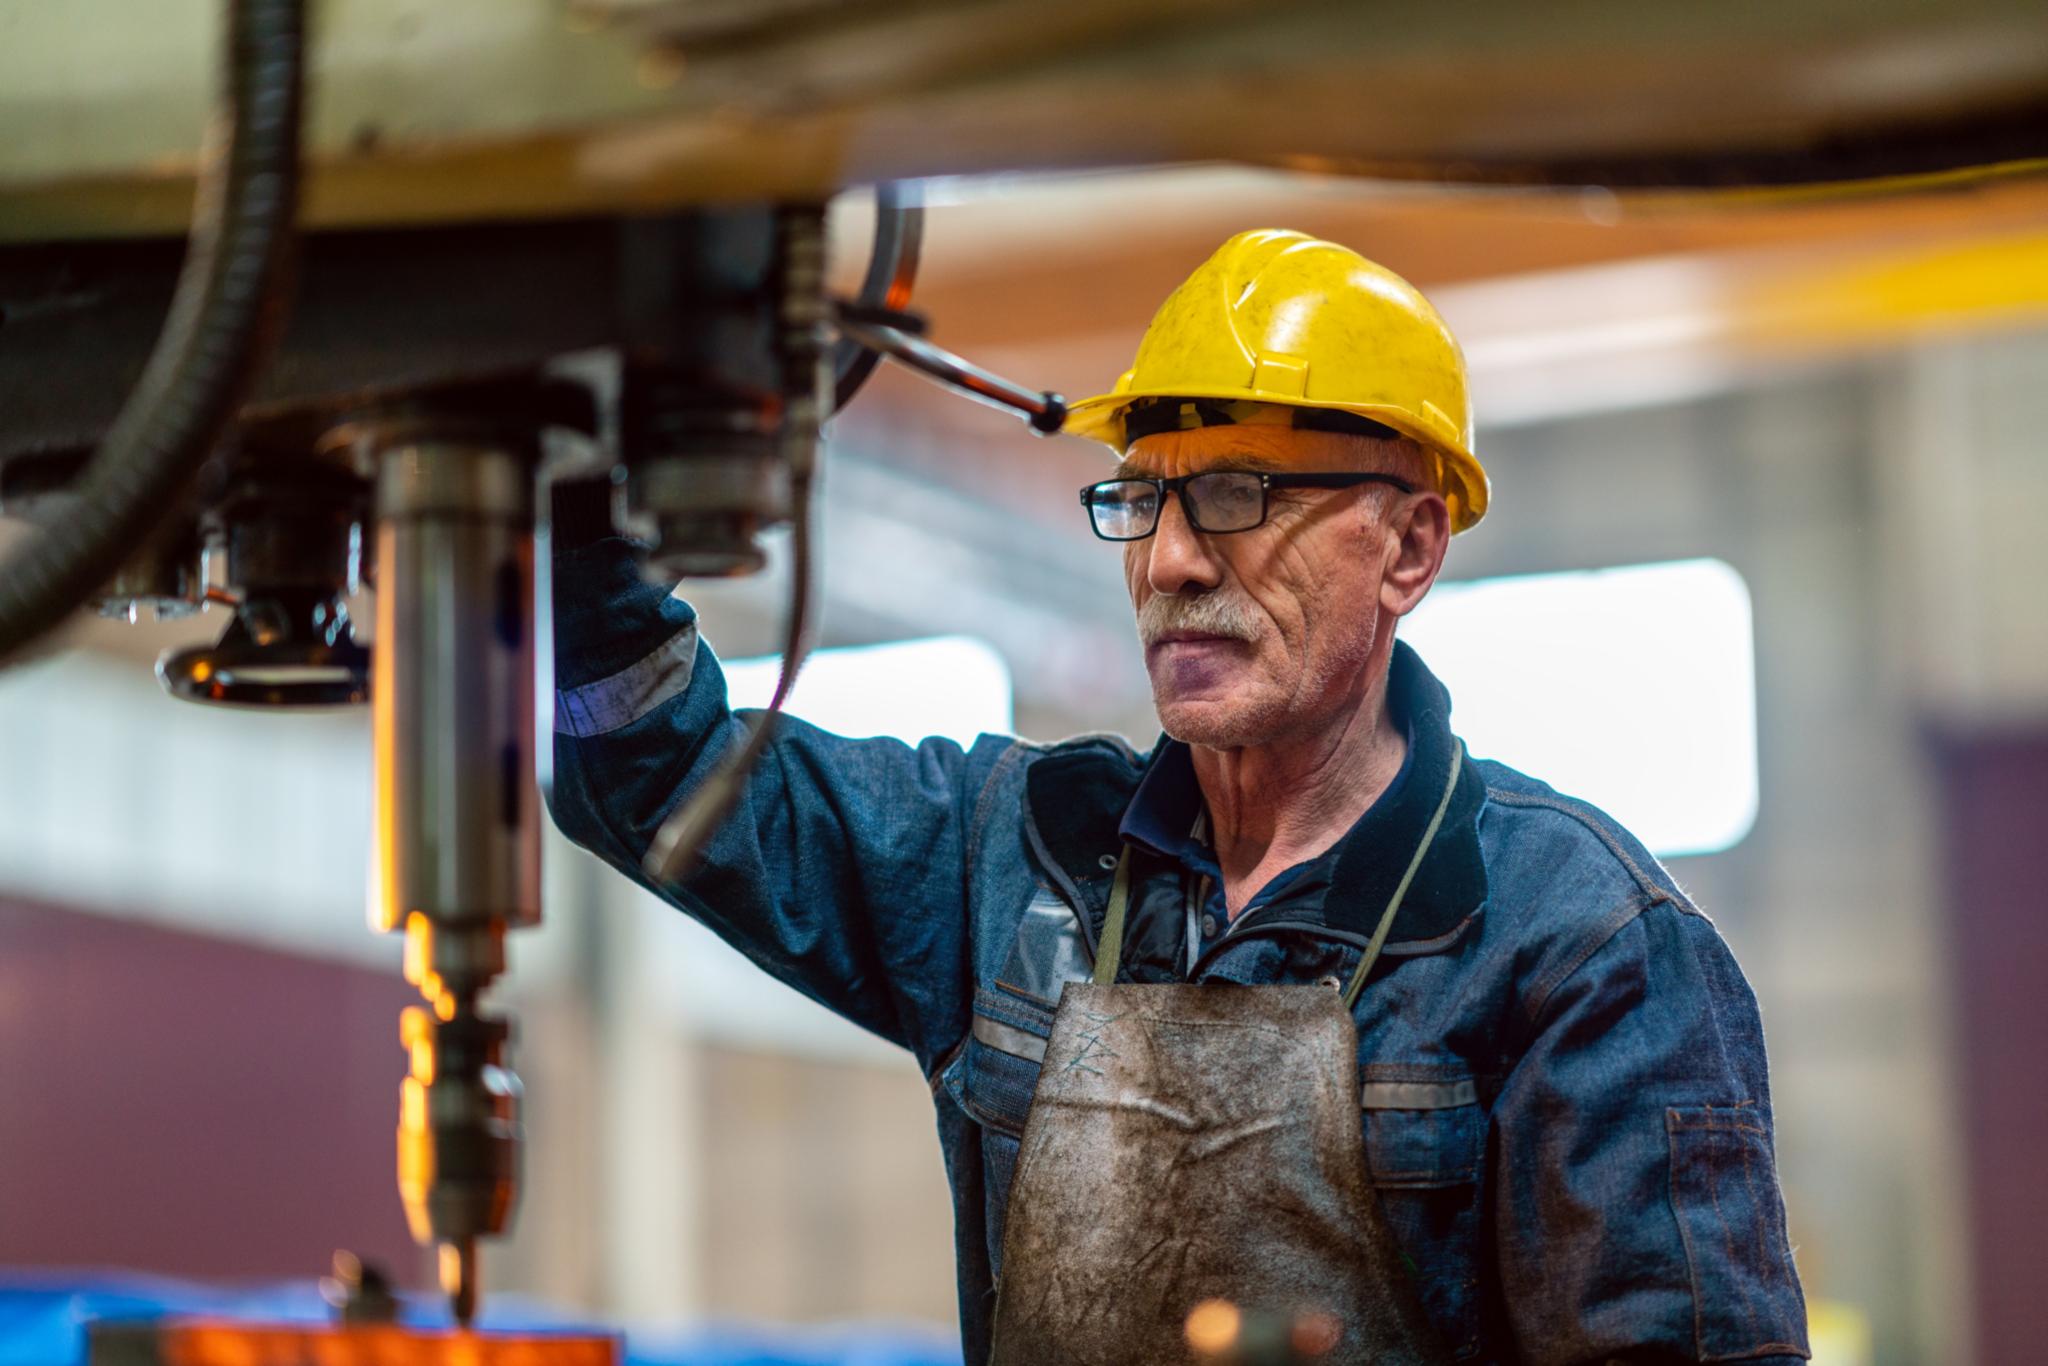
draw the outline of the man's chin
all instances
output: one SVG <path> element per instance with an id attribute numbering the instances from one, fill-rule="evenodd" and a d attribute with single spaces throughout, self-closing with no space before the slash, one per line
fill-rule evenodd
<path id="1" fill-rule="evenodd" d="M 1258 708 L 1249 706 L 1241 699 L 1160 700 L 1155 695 L 1155 706 L 1164 732 L 1171 738 L 1190 745 L 1216 749 L 1235 749 L 1261 743 L 1265 729 Z"/>

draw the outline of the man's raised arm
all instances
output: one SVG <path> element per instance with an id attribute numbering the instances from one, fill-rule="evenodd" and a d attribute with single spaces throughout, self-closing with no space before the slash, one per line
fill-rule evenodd
<path id="1" fill-rule="evenodd" d="M 729 707 L 723 673 L 686 602 L 642 580 L 630 542 L 610 537 L 557 552 L 554 563 L 556 677 L 553 815 L 565 834 L 708 925 L 768 972 L 871 1031 L 911 1049 L 927 1069 L 966 1029 L 969 987 L 966 868 L 971 819 L 977 800 L 1015 741 L 986 736 L 969 752 L 947 739 L 930 739 L 914 748 L 890 738 L 850 740 L 783 716 L 733 815 L 712 838 L 696 872 L 682 885 L 654 885 L 640 863 L 663 820 L 746 738 L 747 726 Z"/>

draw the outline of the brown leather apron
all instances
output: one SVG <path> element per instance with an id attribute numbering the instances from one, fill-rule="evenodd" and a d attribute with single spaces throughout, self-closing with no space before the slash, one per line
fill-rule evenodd
<path id="1" fill-rule="evenodd" d="M 1167 1366 L 1192 1360 L 1184 1329 L 1190 1310 L 1212 1298 L 1261 1314 L 1332 1316 L 1341 1330 L 1333 1348 L 1316 1359 L 1340 1366 L 1435 1366 L 1450 1359 L 1426 1317 L 1367 1177 L 1358 1086 L 1357 1035 L 1350 1011 L 1448 805 L 1463 755 L 1455 749 L 1449 784 L 1349 986 L 1114 985 L 1129 891 L 1128 855 L 1120 862 L 1092 983 L 1069 983 L 1061 995 L 1022 1141 L 1009 1200 L 990 1366 Z"/>

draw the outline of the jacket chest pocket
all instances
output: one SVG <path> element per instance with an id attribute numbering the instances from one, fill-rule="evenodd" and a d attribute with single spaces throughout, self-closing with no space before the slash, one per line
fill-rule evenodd
<path id="1" fill-rule="evenodd" d="M 1441 1081 L 1378 1080 L 1368 1074 L 1360 1083 L 1368 1169 L 1375 1187 L 1404 1189 L 1445 1188 L 1476 1183 L 1484 1141 L 1485 1120 L 1478 1102 L 1476 1084 L 1469 1078 Z"/>
<path id="2" fill-rule="evenodd" d="M 979 1127 L 985 1177 L 988 1253 L 993 1274 L 1000 1277 L 1005 1219 L 1021 1138 L 1038 1081 L 1054 1012 L 1048 1004 L 998 986 L 977 991 L 970 1035 L 946 1082 L 958 1102 Z"/>
<path id="3" fill-rule="evenodd" d="M 1478 1353 L 1477 1308 L 1480 1191 L 1487 1121 L 1473 1079 L 1389 1080 L 1372 1075 L 1381 1069 L 1368 1068 L 1361 1085 L 1362 1126 L 1368 1174 L 1394 1239 L 1411 1267 L 1425 1308 L 1458 1359 Z"/>

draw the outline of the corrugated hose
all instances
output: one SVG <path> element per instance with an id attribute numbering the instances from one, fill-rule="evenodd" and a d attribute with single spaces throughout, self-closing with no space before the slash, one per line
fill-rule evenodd
<path id="1" fill-rule="evenodd" d="M 300 131 L 304 92 L 304 0 L 229 0 L 221 93 L 200 165 L 187 255 L 162 329 L 145 367 L 80 478 L 78 506 L 64 521 L 34 536 L 0 562 L 0 664 L 58 625 L 109 579 L 219 442 L 241 405 L 283 327 L 300 181 Z"/>

